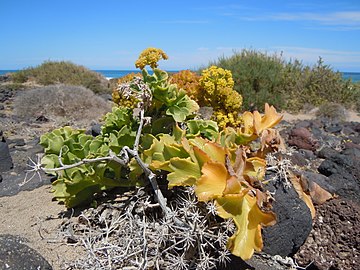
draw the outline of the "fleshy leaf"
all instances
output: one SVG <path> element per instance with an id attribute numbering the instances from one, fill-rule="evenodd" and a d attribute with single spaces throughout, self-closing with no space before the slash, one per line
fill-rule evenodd
<path id="1" fill-rule="evenodd" d="M 261 225 L 270 225 L 274 224 L 276 219 L 274 214 L 271 212 L 262 212 L 258 207 L 256 198 L 249 195 L 245 189 L 241 194 L 231 194 L 220 197 L 215 200 L 217 207 L 217 211 L 219 216 L 225 219 L 232 218 L 237 226 L 237 231 L 230 237 L 227 245 L 232 254 L 240 257 L 244 260 L 250 259 L 255 251 L 261 251 L 263 244 L 261 232 Z"/>
<path id="2" fill-rule="evenodd" d="M 299 198 L 303 200 L 308 207 L 311 213 L 312 218 L 314 219 L 316 215 L 316 210 L 314 206 L 310 196 L 304 192 L 303 188 L 300 183 L 300 179 L 295 175 L 292 173 L 290 173 L 290 175 L 289 179 L 293 186 L 295 190 L 298 194 Z"/>
<path id="3" fill-rule="evenodd" d="M 255 130 L 258 135 L 261 134 L 262 131 L 266 129 L 271 128 L 277 124 L 282 120 L 282 116 L 277 113 L 275 108 L 266 103 L 265 106 L 265 112 L 263 116 L 262 117 L 258 111 L 254 111 L 253 113 L 254 119 L 254 126 Z"/>
<path id="4" fill-rule="evenodd" d="M 264 178 L 266 169 L 265 170 L 266 165 L 266 161 L 263 159 L 257 157 L 253 157 L 246 160 L 246 165 L 245 169 L 244 174 L 250 177 L 254 178 L 258 180 L 262 180 Z"/>
<path id="5" fill-rule="evenodd" d="M 220 163 L 215 161 L 216 162 L 207 162 L 202 168 L 201 173 L 202 171 L 202 176 L 197 180 L 195 188 L 195 192 L 197 196 L 199 201 L 208 201 L 217 197 L 222 196 L 227 184 L 228 174 L 226 169 L 224 165 Z"/>
<path id="6" fill-rule="evenodd" d="M 205 139 L 199 137 L 195 137 L 197 138 L 191 139 L 189 141 L 191 145 L 196 146 L 207 154 L 213 161 L 217 161 L 221 163 L 225 163 L 226 153 L 227 155 L 226 149 L 217 143 L 209 141 Z"/>
<path id="7" fill-rule="evenodd" d="M 211 120 L 190 120 L 186 122 L 189 130 L 188 137 L 193 136 L 203 136 L 206 138 L 210 140 L 217 139 L 217 138 L 219 134 L 219 130 L 216 122 Z"/>
<path id="8" fill-rule="evenodd" d="M 169 188 L 176 186 L 189 186 L 194 185 L 196 180 L 200 177 L 201 174 L 199 166 L 196 163 L 192 162 L 190 158 L 185 159 L 177 158 L 175 157 L 170 160 L 167 166 L 167 168 L 161 168 L 171 172 L 167 177 L 169 184 L 168 183 Z"/>

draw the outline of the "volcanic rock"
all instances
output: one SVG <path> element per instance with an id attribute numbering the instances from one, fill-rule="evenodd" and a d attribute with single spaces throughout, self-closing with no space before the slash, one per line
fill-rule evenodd
<path id="1" fill-rule="evenodd" d="M 263 234 L 264 246 L 263 251 L 271 255 L 289 256 L 295 254 L 302 244 L 304 243 L 310 232 L 312 227 L 312 219 L 310 211 L 306 204 L 300 198 L 292 186 L 287 187 L 280 181 L 275 184 L 272 180 L 266 187 L 271 193 L 275 193 L 274 196 L 275 200 L 272 204 L 273 206 L 273 210 L 276 214 L 277 219 L 277 223 L 274 225 L 263 229 Z"/>
<path id="2" fill-rule="evenodd" d="M 50 264 L 36 251 L 25 244 L 26 240 L 21 238 L 10 235 L 0 235 L 0 269 L 33 270 L 51 270 L 52 268 Z"/>

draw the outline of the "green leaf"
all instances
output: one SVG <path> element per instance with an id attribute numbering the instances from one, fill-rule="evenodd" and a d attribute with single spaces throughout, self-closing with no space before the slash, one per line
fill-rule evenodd
<path id="1" fill-rule="evenodd" d="M 201 169 L 198 164 L 194 162 L 189 158 L 181 158 L 175 157 L 170 160 L 168 165 L 162 169 L 172 172 L 167 175 L 167 178 L 169 182 L 168 186 L 171 187 L 177 186 L 190 186 L 194 185 L 196 181 L 201 175 Z"/>
<path id="2" fill-rule="evenodd" d="M 188 131 L 187 137 L 190 138 L 188 137 L 202 136 L 210 140 L 215 140 L 219 137 L 219 132 L 218 127 L 216 122 L 211 120 L 190 120 L 186 122 L 188 127 L 189 133 Z"/>

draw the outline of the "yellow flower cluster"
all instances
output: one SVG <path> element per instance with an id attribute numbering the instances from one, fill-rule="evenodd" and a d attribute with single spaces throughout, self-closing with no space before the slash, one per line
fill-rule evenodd
<path id="1" fill-rule="evenodd" d="M 213 114 L 213 119 L 217 122 L 220 129 L 223 129 L 227 127 L 227 126 L 236 127 L 240 127 L 243 123 L 243 121 L 238 112 L 231 112 L 227 113 L 226 111 L 222 110 L 215 110 Z"/>
<path id="2" fill-rule="evenodd" d="M 129 108 L 133 109 L 137 107 L 136 106 L 139 102 L 139 100 L 132 96 L 130 97 L 128 98 L 130 99 L 121 99 L 119 103 L 119 106 L 125 108 Z"/>
<path id="3" fill-rule="evenodd" d="M 234 85 L 234 82 L 232 76 L 231 71 L 220 68 L 216 66 L 211 66 L 210 68 L 206 69 L 202 72 L 202 76 L 200 80 L 201 87 L 202 86 L 205 90 L 207 95 L 212 96 L 217 94 L 216 92 L 224 88 L 228 88 L 232 89 Z"/>
<path id="4" fill-rule="evenodd" d="M 199 103 L 201 95 L 200 90 L 201 92 L 200 86 L 199 79 L 200 81 L 200 76 L 196 74 L 196 73 L 189 70 L 183 70 L 171 76 L 171 83 L 177 84 L 178 88 L 180 88 L 186 90 L 188 96 L 192 99 Z"/>
<path id="5" fill-rule="evenodd" d="M 147 48 L 141 53 L 139 57 L 135 63 L 135 66 L 141 70 L 145 68 L 145 66 L 149 65 L 152 69 L 156 68 L 158 65 L 158 61 L 162 59 L 166 60 L 168 57 L 165 52 L 160 49 L 154 48 Z"/>
<path id="6" fill-rule="evenodd" d="M 220 68 L 215 66 L 211 66 L 211 67 L 203 71 L 200 80 L 200 84 L 202 89 L 203 95 L 200 97 L 204 100 L 200 103 L 206 106 L 211 106 L 214 110 L 214 114 L 213 116 L 215 121 L 218 122 L 219 127 L 224 128 L 227 126 L 231 126 L 236 127 L 240 126 L 242 123 L 241 117 L 239 115 L 239 111 L 241 107 L 242 103 L 242 96 L 237 92 L 233 89 L 234 83 L 232 76 L 231 71 Z"/>

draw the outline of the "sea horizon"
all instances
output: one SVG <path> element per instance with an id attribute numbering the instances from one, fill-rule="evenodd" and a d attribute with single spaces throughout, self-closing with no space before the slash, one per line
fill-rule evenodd
<path id="1" fill-rule="evenodd" d="M 133 73 L 138 73 L 141 71 L 137 70 L 120 70 L 104 69 L 102 70 L 92 70 L 102 75 L 107 79 L 109 80 L 115 78 L 120 78 L 128 74 Z M 338 71 L 343 74 L 342 75 L 344 79 L 352 79 L 353 82 L 359 82 L 360 80 L 360 72 L 346 72 Z M 8 73 L 13 73 L 21 70 L 0 70 L 0 75 L 4 75 Z M 169 72 L 177 72 L 181 70 L 179 70 L 166 70 Z"/>

